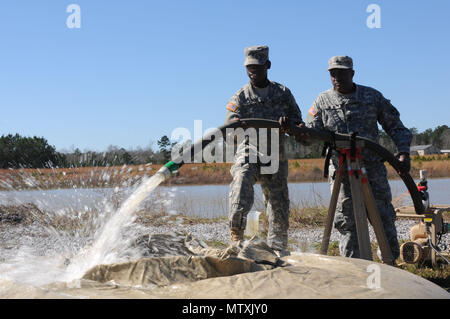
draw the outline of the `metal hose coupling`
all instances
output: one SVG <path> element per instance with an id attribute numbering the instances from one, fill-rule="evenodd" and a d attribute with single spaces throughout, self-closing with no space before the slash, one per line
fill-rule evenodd
<path id="1" fill-rule="evenodd" d="M 178 171 L 179 167 L 180 166 L 172 161 L 169 162 L 164 165 L 164 166 L 159 169 L 157 173 L 158 173 L 164 176 L 164 180 L 165 180 L 172 176 L 172 174 L 176 173 Z"/>

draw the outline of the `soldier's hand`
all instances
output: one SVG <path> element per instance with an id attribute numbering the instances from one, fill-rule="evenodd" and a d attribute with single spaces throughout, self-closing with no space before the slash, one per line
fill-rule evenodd
<path id="1" fill-rule="evenodd" d="M 408 174 L 411 168 L 411 162 L 410 157 L 408 153 L 400 153 L 396 156 L 399 161 L 401 165 L 401 167 L 398 172 L 401 175 Z"/>
<path id="2" fill-rule="evenodd" d="M 311 138 L 309 133 L 300 133 L 295 136 L 297 141 L 301 143 L 306 146 L 311 145 Z M 303 124 L 303 122 L 298 125 L 299 128 L 303 128 L 306 127 L 304 122 Z"/>
<path id="3" fill-rule="evenodd" d="M 242 120 L 238 117 L 236 117 L 231 120 L 233 121 L 239 121 L 241 125 L 241 126 L 245 131 L 248 127 L 248 126 L 246 122 L 244 121 L 240 121 Z"/>
<path id="4" fill-rule="evenodd" d="M 284 134 L 288 134 L 290 135 L 293 133 L 291 132 L 290 131 L 288 117 L 280 117 L 278 123 L 279 121 L 280 127 L 280 133 Z"/>

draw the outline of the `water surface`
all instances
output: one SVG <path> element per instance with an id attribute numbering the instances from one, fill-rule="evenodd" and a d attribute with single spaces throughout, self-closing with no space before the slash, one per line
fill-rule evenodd
<path id="1" fill-rule="evenodd" d="M 197 185 L 195 186 L 161 186 L 156 189 L 143 204 L 152 209 L 163 209 L 170 214 L 181 214 L 190 216 L 211 217 L 228 216 L 228 201 L 229 185 Z M 6 191 L 0 192 L 0 204 L 16 205 L 26 203 L 34 203 L 43 210 L 63 210 L 69 207 L 74 210 L 85 210 L 97 207 L 99 210 L 107 203 L 117 205 L 133 192 L 133 188 L 120 189 L 116 188 L 91 188 L 87 189 L 68 189 L 21 191 Z M 328 205 L 331 196 L 329 184 L 326 182 L 289 183 L 289 194 L 292 207 L 305 206 Z M 435 205 L 450 205 L 450 178 L 428 180 L 429 190 L 431 203 Z M 413 205 L 406 188 L 401 180 L 391 180 L 390 184 L 395 206 L 406 205 Z M 256 184 L 254 188 L 255 192 L 254 210 L 264 210 L 263 199 L 260 185 Z"/>

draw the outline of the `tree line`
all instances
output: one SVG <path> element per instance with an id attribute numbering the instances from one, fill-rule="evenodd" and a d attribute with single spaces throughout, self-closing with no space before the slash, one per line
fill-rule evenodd
<path id="1" fill-rule="evenodd" d="M 411 146 L 420 145 L 431 145 L 435 146 L 440 149 L 450 149 L 450 128 L 446 125 L 442 125 L 432 129 L 427 129 L 423 132 L 419 133 L 417 128 L 410 128 L 410 130 L 413 135 Z M 379 143 L 393 153 L 395 153 L 396 149 L 395 145 L 391 138 L 383 131 L 381 131 L 380 136 Z"/>
<path id="2" fill-rule="evenodd" d="M 87 151 L 83 152 L 77 148 L 71 152 L 57 152 L 54 146 L 50 145 L 44 137 L 25 137 L 18 134 L 0 136 L 0 168 L 35 168 L 68 167 L 108 166 L 125 165 L 135 165 L 151 163 L 163 164 L 170 160 L 172 148 L 176 143 L 164 135 L 157 142 L 157 149 L 147 148 L 138 148 L 134 150 L 126 150 L 117 146 L 110 146 L 103 152 Z M 421 145 L 430 144 L 442 149 L 450 149 L 450 129 L 446 124 L 432 129 L 428 129 L 420 133 L 415 127 L 410 129 L 413 134 L 412 145 Z M 295 141 L 293 137 L 287 136 L 285 144 L 288 158 L 321 158 L 323 145 L 319 142 L 310 146 L 305 146 Z M 381 130 L 379 143 L 395 154 L 396 148 L 392 140 L 385 132 Z"/>

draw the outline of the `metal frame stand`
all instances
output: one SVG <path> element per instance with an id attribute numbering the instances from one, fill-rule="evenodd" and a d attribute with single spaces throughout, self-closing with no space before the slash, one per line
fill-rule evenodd
<path id="1" fill-rule="evenodd" d="M 339 152 L 339 167 L 337 171 L 333 188 L 324 231 L 321 247 L 321 254 L 327 254 L 339 194 L 345 173 L 347 173 L 349 178 L 355 222 L 358 240 L 360 254 L 360 258 L 368 260 L 372 260 L 372 254 L 368 226 L 368 218 L 372 225 L 381 251 L 383 263 L 393 265 L 394 259 L 384 229 L 367 176 L 366 170 L 362 165 L 361 149 L 364 145 L 363 141 L 348 140 L 350 141 L 336 141 L 336 148 Z"/>

